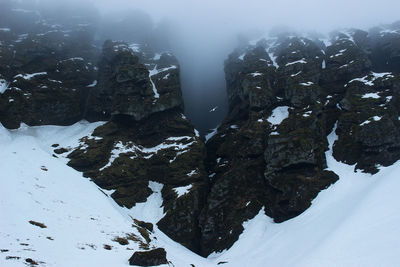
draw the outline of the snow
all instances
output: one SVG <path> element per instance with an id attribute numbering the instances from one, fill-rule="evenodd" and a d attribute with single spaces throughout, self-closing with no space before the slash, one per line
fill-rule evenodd
<path id="1" fill-rule="evenodd" d="M 240 60 L 244 60 L 244 57 L 246 53 L 241 54 L 238 58 Z"/>
<path id="2" fill-rule="evenodd" d="M 75 61 L 76 60 L 81 61 L 85 60 L 81 57 L 72 57 L 74 58 L 65 59 L 67 60 L 63 60 L 60 62 L 69 61 Z"/>
<path id="3" fill-rule="evenodd" d="M 178 197 L 178 198 L 188 193 L 192 187 L 192 185 L 189 185 L 185 186 L 174 188 L 174 191 L 177 193 Z"/>
<path id="4" fill-rule="evenodd" d="M 362 126 L 369 124 L 371 121 L 369 120 L 368 120 L 364 121 L 364 122 L 359 125 Z"/>
<path id="5" fill-rule="evenodd" d="M 186 174 L 186 175 L 190 177 L 196 174 L 197 174 L 197 170 L 192 170 L 191 172 Z"/>
<path id="6" fill-rule="evenodd" d="M 375 80 L 379 78 L 385 77 L 386 75 L 386 78 L 392 78 L 394 77 L 391 72 L 378 73 L 372 72 L 370 73 L 372 74 L 374 78 L 373 79 Z"/>
<path id="7" fill-rule="evenodd" d="M 322 69 L 326 69 L 326 62 L 324 59 L 322 62 L 322 66 L 321 67 Z"/>
<path id="8" fill-rule="evenodd" d="M 324 43 L 325 47 L 328 47 L 332 45 L 332 42 L 330 38 L 324 38 L 319 40 L 322 41 Z M 325 55 L 325 52 L 326 51 L 320 50 L 324 52 Z"/>
<path id="9" fill-rule="evenodd" d="M 217 130 L 219 126 L 215 127 L 217 128 L 212 129 L 210 133 L 209 133 L 205 136 L 206 142 L 210 139 L 216 134 L 217 134 Z"/>
<path id="10" fill-rule="evenodd" d="M 133 151 L 128 149 L 128 148 L 124 146 L 124 145 L 121 141 L 116 144 L 111 152 L 111 155 L 109 161 L 106 165 L 99 169 L 99 171 L 101 171 L 111 166 L 115 159 L 116 159 L 120 156 L 119 155 L 123 153 L 134 152 L 134 149 Z"/>
<path id="11" fill-rule="evenodd" d="M 160 59 L 162 54 L 158 53 L 157 52 L 153 58 L 153 60 L 159 60 Z"/>
<path id="12" fill-rule="evenodd" d="M 10 32 L 11 31 L 10 28 L 0 28 L 0 31 L 6 32 Z"/>
<path id="13" fill-rule="evenodd" d="M 277 58 L 277 57 L 274 53 L 270 52 L 268 52 L 269 56 L 271 59 L 274 67 L 277 69 L 279 68 L 279 66 L 276 60 Z"/>
<path id="14" fill-rule="evenodd" d="M 176 65 L 172 65 L 169 67 L 164 68 L 160 69 L 157 69 L 157 65 L 155 65 L 155 67 L 151 70 L 149 72 L 149 78 L 152 85 L 152 88 L 154 93 L 154 97 L 157 98 L 153 101 L 155 102 L 159 97 L 160 96 L 158 92 L 155 84 L 152 78 L 152 76 L 156 75 L 163 72 L 174 69 L 178 68 L 177 67 Z M 165 79 L 166 76 L 164 76 L 163 79 Z M 168 78 L 168 77 L 166 78 L 167 80 Z"/>
<path id="15" fill-rule="evenodd" d="M 372 121 L 380 121 L 382 118 L 383 117 L 375 116 L 373 118 L 372 116 Z M 369 119 L 360 124 L 360 126 L 363 126 L 370 123 L 371 121 L 371 119 Z"/>
<path id="16" fill-rule="evenodd" d="M 252 77 L 262 76 L 264 74 L 257 72 L 253 72 L 255 73 L 251 73 Z"/>
<path id="17" fill-rule="evenodd" d="M 298 63 L 302 64 L 306 64 L 307 62 L 306 63 L 305 58 L 303 58 L 303 59 L 287 63 L 285 66 L 289 66 L 295 64 L 300 64 Z"/>
<path id="18" fill-rule="evenodd" d="M 385 35 L 386 34 L 400 34 L 399 32 L 395 30 L 385 29 L 386 30 L 381 30 L 380 32 L 381 36 Z"/>
<path id="19" fill-rule="evenodd" d="M 308 111 L 306 112 L 301 116 L 305 117 L 309 117 L 312 113 L 312 111 Z"/>
<path id="20" fill-rule="evenodd" d="M 370 98 L 379 99 L 380 97 L 378 93 L 369 93 L 365 94 L 361 97 L 364 98 Z"/>
<path id="21" fill-rule="evenodd" d="M 379 121 L 383 118 L 379 116 L 378 116 L 374 116 L 373 119 L 375 121 Z"/>
<path id="22" fill-rule="evenodd" d="M 366 85 L 370 86 L 374 86 L 374 81 L 380 78 L 385 78 L 387 79 L 395 77 L 390 72 L 380 73 L 370 72 L 370 74 L 363 77 L 359 78 L 352 79 L 352 80 L 348 82 L 351 83 L 355 81 L 358 81 L 363 83 Z"/>
<path id="23" fill-rule="evenodd" d="M 330 58 L 338 57 L 342 55 L 343 55 L 343 53 L 348 49 L 343 49 L 339 51 L 340 52 L 334 55 L 331 55 Z"/>
<path id="24" fill-rule="evenodd" d="M 132 242 L 126 247 L 112 241 L 114 237 L 132 233 L 140 235 L 132 225 L 132 218 L 154 223 L 154 236 L 158 238 L 152 241 L 153 246 L 166 248 L 168 259 L 177 267 L 194 265 L 207 267 L 216 266 L 218 262 L 226 261 L 226 267 L 245 266 L 262 267 L 267 263 L 271 266 L 366 266 L 399 266 L 398 248 L 400 244 L 400 214 L 398 210 L 400 181 L 398 177 L 400 161 L 389 167 L 380 167 L 380 173 L 372 175 L 354 171 L 354 166 L 338 162 L 332 157 L 332 146 L 337 137 L 334 129 L 328 137 L 329 149 L 326 154 L 328 168 L 338 174 L 340 178 L 335 184 L 319 193 L 309 209 L 297 217 L 279 224 L 264 214 L 263 209 L 252 219 L 244 223 L 244 231 L 233 246 L 221 253 L 214 253 L 206 259 L 197 255 L 170 239 L 158 229 L 156 223 L 164 214 L 161 194 L 162 184 L 150 180 L 148 187 L 154 192 L 144 202 L 136 204 L 133 208 L 119 207 L 109 196 L 113 190 L 101 190 L 92 182 L 65 164 L 67 159 L 54 157 L 52 144 L 57 143 L 62 147 L 78 147 L 80 138 L 91 135 L 94 129 L 103 124 L 82 122 L 69 126 L 49 126 L 29 127 L 23 124 L 18 130 L 8 130 L 0 125 L 0 157 L 1 161 L 0 184 L 0 210 L 3 218 L 0 222 L 0 248 L 10 250 L 0 254 L 0 266 L 23 266 L 25 258 L 43 261 L 45 266 L 117 266 L 128 266 L 127 261 L 134 251 L 139 249 L 138 244 Z M 30 224 L 30 220 L 43 223 L 48 227 L 43 229 Z M 180 197 L 191 188 L 175 187 Z M 20 256 L 21 260 L 4 260 L 8 256 Z M 103 250 L 103 244 L 111 244 L 112 250 Z"/>
<path id="25" fill-rule="evenodd" d="M 304 83 L 300 83 L 300 85 L 304 86 L 308 86 L 306 87 L 311 86 L 314 84 L 314 83 L 310 81 Z"/>
<path id="26" fill-rule="evenodd" d="M 138 203 L 130 209 L 124 208 L 117 207 L 121 209 L 122 213 L 125 213 L 136 219 L 143 221 L 148 222 L 155 224 L 162 218 L 164 214 L 162 206 L 162 200 L 161 191 L 163 187 L 163 184 L 153 181 L 149 181 L 149 188 L 154 192 L 147 198 L 146 202 Z"/>
<path id="27" fill-rule="evenodd" d="M 278 224 L 264 214 L 263 210 L 254 218 L 244 223 L 245 230 L 234 245 L 227 251 L 213 255 L 214 261 L 228 261 L 224 266 L 264 266 L 266 262 L 271 266 L 386 266 L 399 266 L 400 260 L 397 255 L 397 249 L 400 244 L 398 237 L 400 233 L 400 215 L 395 203 L 399 202 L 400 196 L 395 192 L 400 185 L 398 177 L 400 162 L 391 167 L 381 169 L 380 173 L 373 176 L 359 172 L 354 173 L 354 166 L 347 165 L 336 161 L 332 155 L 332 146 L 337 137 L 333 131 L 328 138 L 330 146 L 330 150 L 326 152 L 328 168 L 335 171 L 340 177 L 339 181 L 320 193 L 309 209 L 297 217 L 285 222 Z"/>
<path id="28" fill-rule="evenodd" d="M 291 77 L 294 77 L 300 74 L 301 73 L 303 72 L 301 71 L 300 71 L 296 73 L 291 75 Z"/>
<path id="29" fill-rule="evenodd" d="M 9 84 L 6 80 L 2 79 L 0 79 L 0 94 L 3 94 L 8 88 Z"/>
<path id="30" fill-rule="evenodd" d="M 50 81 L 54 83 L 58 83 L 61 84 L 64 82 L 60 81 L 51 79 L 47 79 Z"/>
<path id="31" fill-rule="evenodd" d="M 140 52 L 140 45 L 138 44 L 132 43 L 134 44 L 130 44 L 129 47 L 133 52 L 138 52 L 136 53 Z"/>
<path id="32" fill-rule="evenodd" d="M 154 147 L 147 148 L 142 146 L 137 145 L 132 142 L 128 142 L 124 143 L 120 141 L 115 144 L 111 152 L 111 155 L 109 159 L 108 163 L 98 170 L 101 171 L 111 166 L 114 161 L 122 154 L 129 153 L 134 153 L 135 155 L 130 157 L 132 159 L 136 158 L 138 154 L 142 154 L 144 158 L 148 159 L 159 152 L 160 150 L 171 149 L 177 151 L 174 161 L 176 157 L 188 151 L 191 145 L 195 143 L 195 141 L 187 142 L 189 143 L 184 144 L 183 141 L 189 141 L 193 139 L 189 136 L 181 136 L 179 137 L 171 137 L 167 138 L 164 142 Z"/>
<path id="33" fill-rule="evenodd" d="M 151 69 L 149 72 L 149 78 L 151 82 L 153 91 L 154 92 L 154 96 L 157 100 L 159 98 L 159 94 L 157 90 L 156 86 L 153 80 L 152 81 L 152 76 L 158 73 L 157 68 L 157 64 L 152 71 Z"/>
<path id="34" fill-rule="evenodd" d="M 85 87 L 95 87 L 97 85 L 98 81 L 96 80 L 95 80 L 89 85 Z"/>
<path id="35" fill-rule="evenodd" d="M 1 254 L 0 266 L 24 266 L 25 257 L 46 263 L 39 265 L 52 266 L 126 266 L 128 258 L 134 253 L 126 248 L 137 250 L 139 245 L 131 242 L 128 246 L 122 246 L 111 240 L 118 236 L 123 236 L 127 233 L 134 233 L 140 236 L 137 230 L 131 227 L 132 220 L 124 218 L 115 208 L 111 199 L 103 194 L 96 185 L 65 164 L 62 159 L 52 157 L 52 143 L 56 142 L 65 146 L 76 146 L 80 138 L 91 133 L 93 129 L 102 124 L 81 122 L 72 126 L 64 127 L 52 126 L 28 127 L 24 125 L 18 130 L 8 130 L 0 125 L 0 141 L 1 145 L 0 156 L 2 163 L 0 177 L 0 193 L 1 197 L 0 210 L 3 218 L 0 222 L 0 248 L 10 250 Z M 29 223 L 29 221 L 44 223 L 48 228 L 40 228 Z M 5 260 L 5 256 L 19 256 L 22 260 Z M 112 246 L 112 250 L 103 250 L 104 243 Z"/>
<path id="36" fill-rule="evenodd" d="M 16 78 L 21 77 L 26 80 L 30 80 L 32 78 L 36 76 L 47 75 L 47 72 L 38 72 L 40 73 L 26 74 L 25 75 L 19 74 L 13 77 Z"/>
<path id="37" fill-rule="evenodd" d="M 273 125 L 277 125 L 281 124 L 282 121 L 289 117 L 289 107 L 287 106 L 279 106 L 272 111 L 272 115 L 266 120 Z"/>

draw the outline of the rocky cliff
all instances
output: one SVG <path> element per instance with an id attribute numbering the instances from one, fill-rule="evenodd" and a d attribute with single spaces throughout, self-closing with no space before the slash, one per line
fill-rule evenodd
<path id="1" fill-rule="evenodd" d="M 19 16 L 39 23 L 33 30 L 24 26 L 20 29 L 10 20 L 2 22 L 0 50 L 0 121 L 6 128 L 18 128 L 22 122 L 31 126 L 48 124 L 69 125 L 83 119 L 91 121 L 106 121 L 91 134 L 83 139 L 77 147 L 60 147 L 54 143 L 54 156 L 70 158 L 68 165 L 80 171 L 105 190 L 111 190 L 111 195 L 120 206 L 130 208 L 145 201 L 156 190 L 151 188 L 151 182 L 159 183 L 162 188 L 164 215 L 152 223 L 158 223 L 158 227 L 177 241 L 194 251 L 200 251 L 200 241 L 201 237 L 198 218 L 205 202 L 208 180 L 204 165 L 205 147 L 201 137 L 183 113 L 183 103 L 179 76 L 180 68 L 177 59 L 169 52 L 155 52 L 145 44 L 105 41 L 101 48 L 94 41 L 90 23 L 82 24 L 81 20 L 75 25 L 54 24 L 54 21 L 40 20 L 35 11 L 28 12 L 10 7 L 10 12 L 23 12 Z"/>
<path id="2" fill-rule="evenodd" d="M 33 126 L 49 124 L 68 125 L 83 119 L 91 121 L 105 121 L 92 134 L 81 139 L 78 147 L 60 147 L 54 143 L 54 157 L 68 157 L 68 165 L 81 172 L 111 195 L 119 205 L 128 209 L 146 201 L 155 192 L 154 183 L 161 189 L 163 214 L 153 222 L 171 238 L 202 256 L 229 248 L 243 231 L 243 222 L 255 216 L 261 209 L 278 223 L 293 218 L 306 210 L 319 192 L 337 181 L 338 176 L 327 168 L 325 153 L 328 149 L 327 137 L 333 130 L 339 136 L 333 147 L 334 158 L 354 166 L 354 170 L 375 173 L 379 171 L 379 167 L 391 165 L 400 158 L 400 102 L 400 29 L 398 23 L 372 29 L 368 32 L 359 30 L 336 31 L 327 39 L 284 34 L 260 40 L 231 53 L 225 63 L 229 113 L 218 129 L 204 140 L 184 115 L 179 73 L 180 67 L 176 58 L 168 52 L 154 51 L 146 45 L 107 40 L 100 47 L 94 42 L 91 21 L 79 20 L 76 25 L 61 25 L 38 18 L 36 12 L 22 12 L 26 22 L 34 22 L 35 28 L 16 24 L 11 20 L 0 22 L 0 122 L 7 128 L 16 129 L 23 123 Z M 21 12 L 10 8 L 9 12 Z"/>
<path id="3" fill-rule="evenodd" d="M 398 69 L 400 32 L 397 23 L 366 31 L 350 30 L 333 32 L 328 39 L 283 35 L 257 41 L 246 47 L 239 48 L 231 54 L 225 63 L 227 90 L 230 107 L 229 113 L 224 121 L 206 144 L 207 150 L 206 165 L 209 171 L 211 182 L 206 204 L 200 216 L 200 223 L 202 231 L 202 252 L 205 256 L 215 250 L 221 251 L 234 243 L 243 229 L 242 223 L 257 214 L 261 207 L 265 207 L 265 213 L 277 222 L 282 222 L 298 215 L 308 208 L 318 193 L 336 181 L 338 176 L 327 169 L 325 152 L 328 148 L 327 135 L 334 130 L 338 136 L 333 152 L 336 159 L 355 166 L 355 171 L 376 173 L 380 166 L 389 166 L 399 159 L 399 92 L 400 78 Z"/>

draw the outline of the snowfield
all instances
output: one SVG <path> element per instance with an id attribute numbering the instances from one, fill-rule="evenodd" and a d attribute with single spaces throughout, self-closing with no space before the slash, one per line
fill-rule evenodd
<path id="1" fill-rule="evenodd" d="M 110 192 L 102 190 L 81 174 L 66 165 L 67 159 L 62 156 L 54 157 L 52 144 L 57 144 L 61 147 L 78 147 L 80 138 L 90 135 L 102 122 L 96 123 L 80 122 L 70 126 L 51 126 L 29 127 L 23 124 L 19 130 L 7 130 L 0 123 L 0 266 L 26 266 L 25 259 L 30 258 L 39 263 L 39 266 L 75 267 L 102 266 L 128 266 L 128 260 L 135 250 L 141 250 L 139 241 L 129 241 L 129 245 L 122 245 L 112 240 L 132 233 L 143 241 L 136 227 L 132 227 L 134 218 L 155 222 L 163 215 L 161 192 L 162 184 L 151 182 L 149 186 L 154 192 L 145 203 L 140 203 L 131 209 L 119 207 L 109 196 Z M 339 181 L 319 194 L 309 209 L 299 216 L 283 223 L 276 224 L 261 211 L 255 218 L 244 223 L 245 230 L 231 249 L 220 253 L 214 253 L 206 259 L 195 254 L 170 239 L 155 227 L 150 247 L 165 247 L 170 266 L 216 266 L 220 262 L 227 262 L 222 266 L 400 266 L 399 250 L 400 246 L 400 214 L 398 206 L 400 199 L 398 192 L 400 185 L 400 162 L 383 169 L 375 176 L 358 172 L 354 174 L 354 167 L 337 162 L 333 157 L 330 149 L 326 154 L 329 169 L 335 171 L 340 177 Z M 331 147 L 336 137 L 333 132 L 328 138 Z M 111 246 L 111 250 L 104 249 L 105 245 Z"/>

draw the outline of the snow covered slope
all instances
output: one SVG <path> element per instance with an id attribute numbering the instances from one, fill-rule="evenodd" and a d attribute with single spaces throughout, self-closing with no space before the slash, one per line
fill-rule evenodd
<path id="1" fill-rule="evenodd" d="M 333 143 L 337 137 L 332 133 L 328 138 L 331 149 L 326 154 L 329 169 L 334 171 L 340 176 L 340 180 L 326 190 L 322 191 L 314 201 L 311 207 L 300 216 L 277 225 L 261 211 L 255 218 L 247 222 L 245 229 L 239 240 L 230 250 L 218 255 L 218 260 L 232 263 L 232 266 L 400 266 L 400 261 L 398 255 L 400 244 L 400 215 L 397 203 L 400 203 L 400 197 L 397 192 L 400 187 L 400 162 L 388 168 L 382 168 L 378 174 L 374 175 L 365 174 L 360 172 L 354 173 L 354 167 L 337 162 L 332 156 L 331 151 Z"/>
<path id="2" fill-rule="evenodd" d="M 81 122 L 70 126 L 49 126 L 31 127 L 23 126 L 17 130 L 8 130 L 0 125 L 0 266 L 24 266 L 26 258 L 30 258 L 43 266 L 128 266 L 128 260 L 144 241 L 136 227 L 132 227 L 133 218 L 156 222 L 162 213 L 160 191 L 163 185 L 156 183 L 149 184 L 154 192 L 146 203 L 140 204 L 130 210 L 117 206 L 108 194 L 78 172 L 67 166 L 65 158 L 53 156 L 53 144 L 58 144 L 62 147 L 77 147 L 81 137 L 90 135 L 100 123 Z M 201 258 L 170 239 L 155 227 L 149 247 L 164 247 L 173 266 L 216 266 L 220 262 L 227 262 L 221 266 L 400 266 L 400 260 L 397 255 L 400 244 L 400 216 L 398 205 L 400 197 L 397 193 L 400 186 L 400 163 L 383 169 L 374 176 L 353 172 L 355 167 L 336 162 L 327 151 L 328 166 L 340 176 L 340 180 L 317 197 L 310 208 L 298 217 L 280 224 L 273 223 L 262 211 L 253 219 L 245 223 L 245 230 L 233 247 L 223 253 L 211 255 L 208 259 Z M 129 240 L 129 245 L 121 245 L 113 240 L 117 237 L 125 237 L 130 234 L 136 235 L 137 241 Z M 336 135 L 332 133 L 329 137 L 331 147 Z M 105 249 L 105 245 L 111 246 L 111 250 Z"/>

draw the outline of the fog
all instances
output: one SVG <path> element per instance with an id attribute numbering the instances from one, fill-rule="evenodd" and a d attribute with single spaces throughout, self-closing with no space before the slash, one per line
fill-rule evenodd
<path id="1" fill-rule="evenodd" d="M 266 34 L 271 29 L 278 26 L 284 26 L 300 32 L 315 31 L 326 33 L 337 28 L 350 27 L 365 29 L 382 24 L 391 23 L 400 19 L 400 0 L 300 0 L 209 0 L 196 1 L 182 0 L 85 0 L 44 1 L 32 0 L 49 6 L 68 4 L 72 10 L 78 11 L 82 6 L 94 6 L 98 8 L 94 16 L 98 19 L 99 31 L 98 36 L 99 42 L 106 38 L 119 39 L 128 41 L 147 42 L 157 50 L 171 50 L 177 57 L 181 66 L 181 78 L 185 104 L 185 112 L 199 130 L 204 131 L 209 128 L 215 127 L 223 118 L 227 109 L 223 63 L 227 56 L 238 44 L 239 40 L 238 36 L 251 38 Z M 215 106 L 219 106 L 214 113 L 208 111 Z"/>

